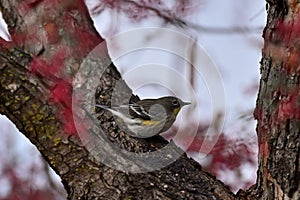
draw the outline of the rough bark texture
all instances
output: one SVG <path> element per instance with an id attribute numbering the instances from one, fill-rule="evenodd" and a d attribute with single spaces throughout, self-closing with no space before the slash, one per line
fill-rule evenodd
<path id="1" fill-rule="evenodd" d="M 260 149 L 259 159 L 258 182 L 248 191 L 240 191 L 237 195 L 233 195 L 222 183 L 209 174 L 202 171 L 199 164 L 183 155 L 176 161 L 167 167 L 160 170 L 148 173 L 132 174 L 118 171 L 96 161 L 66 125 L 65 118 L 61 119 L 61 112 L 71 108 L 65 101 L 49 101 L 49 97 L 57 84 L 73 78 L 87 53 L 103 40 L 96 32 L 88 15 L 86 8 L 81 0 L 51 1 L 40 1 L 0 0 L 0 6 L 4 17 L 9 27 L 13 42 L 9 43 L 1 41 L 0 46 L 0 113 L 6 115 L 18 128 L 39 150 L 50 165 L 60 176 L 68 193 L 68 199 L 299 199 L 299 115 L 286 115 L 290 108 L 281 108 L 290 102 L 287 98 L 293 93 L 295 109 L 299 106 L 299 69 L 287 63 L 283 55 L 280 60 L 271 47 L 275 46 L 286 54 L 292 51 L 300 51 L 297 43 L 285 43 L 281 41 L 276 28 L 277 19 L 294 19 L 298 17 L 297 13 L 298 5 L 297 1 L 269 1 L 268 13 L 268 22 L 264 36 L 266 42 L 263 55 L 261 71 L 262 76 L 256 111 Z M 110 114 L 102 112 L 99 118 L 105 130 L 105 134 L 113 144 L 131 152 L 146 152 L 156 150 L 167 144 L 161 138 L 147 139 L 139 139 L 133 138 L 122 132 L 113 125 Z M 98 90 L 95 95 L 99 103 L 109 104 L 111 95 L 116 82 L 120 80 L 120 75 L 112 63 L 106 70 L 99 82 Z M 50 74 L 46 72 L 33 73 L 29 63 L 38 59 L 49 61 L 63 48 L 65 57 L 62 67 L 63 72 Z M 103 60 L 110 60 L 104 45 Z M 88 118 L 88 113 L 83 110 L 81 118 Z M 77 43 L 84 36 L 83 48 Z M 99 124 L 89 124 L 90 127 L 95 127 Z M 126 88 L 125 92 L 130 94 L 130 89 Z M 104 61 L 98 65 L 106 65 Z M 132 96 L 133 100 L 139 97 Z M 84 51 L 79 51 L 78 46 Z M 121 95 L 118 99 L 122 101 Z M 135 165 L 140 166 L 140 162 Z"/>
<path id="2" fill-rule="evenodd" d="M 257 131 L 259 142 L 259 165 L 257 183 L 247 194 L 249 199 L 299 199 L 299 178 L 300 165 L 299 161 L 300 145 L 300 82 L 299 57 L 300 59 L 299 42 L 299 3 L 296 1 L 270 1 L 268 7 L 268 18 L 267 25 L 264 31 L 264 36 L 265 42 L 261 64 L 261 77 L 260 86 L 255 116 L 258 121 Z"/>

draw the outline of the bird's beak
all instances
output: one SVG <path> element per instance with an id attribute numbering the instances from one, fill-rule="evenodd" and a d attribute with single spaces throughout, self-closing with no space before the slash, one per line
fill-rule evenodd
<path id="1" fill-rule="evenodd" d="M 182 106 L 188 105 L 192 103 L 189 102 L 182 102 Z"/>

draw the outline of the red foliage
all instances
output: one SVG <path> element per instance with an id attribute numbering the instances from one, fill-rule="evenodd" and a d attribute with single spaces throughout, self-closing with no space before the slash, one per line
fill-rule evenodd
<path id="1" fill-rule="evenodd" d="M 17 9 L 20 13 L 20 14 L 24 16 L 34 8 L 41 5 L 43 2 L 43 5 L 46 7 L 44 8 L 52 9 L 61 4 L 64 2 L 67 2 L 71 0 L 66 1 L 68 0 L 24 0 L 20 2 L 17 8 Z"/>
<path id="2" fill-rule="evenodd" d="M 246 162 L 250 162 L 251 164 L 255 164 L 256 162 L 254 159 L 255 154 L 250 147 L 255 145 L 253 141 L 235 140 L 229 139 L 225 134 L 221 134 L 217 141 L 217 142 L 209 153 L 212 157 L 210 168 L 211 171 L 216 174 L 219 170 L 223 170 L 225 168 L 232 170 L 238 168 L 242 164 Z M 198 136 L 187 149 L 189 151 L 196 151 L 201 153 L 201 148 L 205 152 L 207 152 L 207 149 L 205 149 L 207 145 L 203 142 L 204 138 Z"/>
<path id="3" fill-rule="evenodd" d="M 56 77 L 59 77 L 62 72 L 64 64 L 65 58 L 65 51 L 67 50 L 62 49 L 60 50 L 59 50 L 48 60 L 51 60 L 51 62 L 49 63 L 42 59 L 36 56 L 34 56 L 30 64 L 30 69 L 32 73 L 40 75 L 44 77 L 52 79 Z"/>
<path id="4" fill-rule="evenodd" d="M 72 92 L 71 77 L 66 72 L 65 63 L 71 58 L 81 58 L 85 56 L 97 45 L 104 40 L 93 30 L 88 31 L 86 25 L 79 24 L 75 16 L 69 13 L 81 12 L 80 15 L 89 15 L 83 0 L 44 0 L 40 1 L 36 0 L 26 0 L 19 4 L 20 11 L 27 13 L 36 6 L 43 8 L 45 12 L 45 17 L 46 21 L 43 24 L 43 28 L 48 43 L 57 45 L 52 50 L 54 51 L 48 51 L 48 55 L 42 55 L 47 57 L 34 56 L 30 64 L 30 72 L 45 79 L 49 88 L 49 92 L 48 101 L 57 104 L 61 112 L 57 113 L 57 117 L 61 120 L 64 126 L 64 129 L 67 134 L 75 134 L 76 132 L 73 116 L 72 107 Z M 38 42 L 35 40 L 43 40 L 45 38 L 37 38 L 39 37 L 44 37 L 37 33 L 41 31 L 36 29 L 39 27 L 32 26 L 31 34 L 25 38 L 21 35 L 15 34 L 13 40 L 24 42 L 26 38 L 31 43 Z M 61 18 L 58 20 L 54 20 L 47 21 L 49 12 L 53 10 L 53 8 L 64 10 L 61 14 Z M 67 35 L 66 39 L 70 37 L 76 42 L 72 43 L 68 41 L 62 41 L 58 30 L 64 30 Z"/>
<path id="5" fill-rule="evenodd" d="M 299 119 L 300 119 L 300 115 L 299 92 L 298 90 L 294 90 L 296 91 L 292 92 L 286 96 L 283 96 L 278 105 L 277 111 L 275 112 L 277 115 L 276 122 L 279 123 L 288 119 L 294 119 L 292 118 Z"/>
<path id="6" fill-rule="evenodd" d="M 284 61 L 284 65 L 285 64 L 287 69 L 289 73 L 293 73 L 294 71 L 295 70 L 299 72 L 300 71 L 299 67 L 300 61 L 300 52 L 297 50 L 293 48 L 294 49 L 290 49 L 288 55 Z"/>
<path id="7" fill-rule="evenodd" d="M 206 139 L 202 133 L 207 131 L 204 127 L 199 127 L 195 139 L 192 133 L 190 137 L 189 134 L 185 134 L 180 140 L 189 141 L 181 143 L 181 144 L 191 156 L 195 156 L 196 160 L 198 155 L 194 152 L 198 152 L 203 155 L 207 154 L 206 158 L 201 160 L 202 165 L 203 169 L 207 170 L 211 172 L 224 181 L 230 187 L 232 191 L 236 191 L 239 189 L 246 189 L 255 182 L 255 175 L 252 180 L 244 174 L 244 170 L 252 168 L 254 170 L 248 173 L 254 174 L 254 171 L 257 166 L 257 150 L 256 152 L 257 144 L 256 137 L 254 136 L 247 139 L 241 137 L 239 138 L 232 138 L 222 133 L 221 135 L 212 135 Z M 231 179 L 230 181 L 226 181 L 226 176 L 224 180 L 224 173 L 228 173 L 229 171 Z M 188 147 L 186 144 L 193 140 L 193 141 Z"/>
<path id="8" fill-rule="evenodd" d="M 264 32 L 264 36 L 266 40 L 264 51 L 267 55 L 271 55 L 274 60 L 277 61 L 282 62 L 286 69 L 288 73 L 300 72 L 300 54 L 299 50 L 298 45 L 300 41 L 300 14 L 297 10 L 297 15 L 298 17 L 293 20 L 289 19 L 282 19 L 278 20 L 274 29 L 268 29 Z"/>
<path id="9" fill-rule="evenodd" d="M 97 46 L 100 43 L 104 41 L 102 38 L 95 34 L 85 30 L 86 29 L 77 28 L 76 31 L 77 32 L 75 36 L 76 36 L 76 40 L 78 41 L 78 45 L 73 49 L 73 51 L 72 55 L 81 57 L 86 55 L 86 54 L 90 52 L 90 50 Z"/>
<path id="10" fill-rule="evenodd" d="M 21 1 L 18 6 L 17 9 L 22 15 L 24 15 L 28 13 L 31 9 L 35 7 L 44 0 L 23 0 L 25 1 Z"/>
<path id="11" fill-rule="evenodd" d="M 35 56 L 30 64 L 31 72 L 35 74 L 43 76 L 54 84 L 53 86 L 49 88 L 49 101 L 60 105 L 61 110 L 57 117 L 62 120 L 64 132 L 71 134 L 75 134 L 77 133 L 74 122 L 72 108 L 72 89 L 71 80 L 63 74 L 64 66 L 64 62 L 66 58 L 66 50 L 62 49 L 54 54 L 51 59 L 51 63 L 48 63 L 44 60 Z"/>
<path id="12" fill-rule="evenodd" d="M 116 10 L 117 12 L 121 12 L 131 19 L 135 21 L 139 21 L 146 18 L 156 16 L 160 17 L 163 20 L 172 24 L 175 24 L 179 18 L 192 14 L 193 10 L 194 12 L 198 6 L 203 1 L 198 1 L 195 5 L 195 1 L 188 0 L 174 1 L 172 5 L 170 2 L 166 2 L 161 0 L 141 0 L 137 1 L 105 0 L 98 0 L 95 6 L 91 9 L 93 14 L 100 14 L 104 9 L 108 8 Z"/>
<path id="13" fill-rule="evenodd" d="M 49 100 L 60 105 L 61 105 L 61 109 L 59 113 L 58 114 L 58 118 L 62 120 L 64 132 L 71 135 L 76 135 L 77 133 L 73 117 L 72 104 L 72 86 L 70 82 L 63 79 L 56 81 L 56 85 L 52 88 L 50 89 L 50 93 Z"/>
<path id="14" fill-rule="evenodd" d="M 300 20 L 298 17 L 298 19 L 291 21 L 279 20 L 277 23 L 277 32 L 279 39 L 285 43 L 287 45 L 289 45 L 299 40 L 300 32 Z"/>
<path id="15" fill-rule="evenodd" d="M 261 106 L 259 105 L 257 105 L 253 113 L 254 118 L 259 121 L 261 121 L 262 117 L 262 115 L 263 111 Z"/>
<path id="16" fill-rule="evenodd" d="M 62 112 L 62 118 L 64 126 L 63 125 L 64 132 L 65 132 L 71 135 L 77 135 L 77 131 L 74 121 L 73 114 L 73 110 L 70 108 L 64 108 L 64 110 Z"/>
<path id="17" fill-rule="evenodd" d="M 73 9 L 78 10 L 82 15 L 89 16 L 89 13 L 84 0 L 62 0 L 61 5 L 67 7 L 70 12 Z"/>
<path id="18" fill-rule="evenodd" d="M 69 81 L 67 81 L 63 79 L 59 80 L 57 80 L 55 86 L 51 88 L 50 89 L 50 93 L 49 100 L 56 103 L 62 104 L 65 106 L 69 107 L 69 106 L 72 101 L 72 87 Z"/>
<path id="19" fill-rule="evenodd" d="M 11 192 L 8 196 L 1 200 L 21 200 L 25 199 L 36 200 L 52 200 L 56 198 L 55 192 L 57 192 L 58 191 L 53 191 L 53 188 L 43 188 L 39 189 L 35 187 L 33 181 L 29 179 L 23 179 L 16 173 L 15 168 L 13 165 L 12 166 L 8 166 L 3 170 L 2 175 L 9 179 L 11 186 Z M 37 173 L 33 168 L 33 173 Z"/>
<path id="20" fill-rule="evenodd" d="M 52 88 L 50 89 L 50 93 L 49 100 L 53 102 L 63 106 L 58 116 L 61 120 L 64 126 L 63 127 L 65 133 L 72 135 L 76 135 L 77 133 L 73 117 L 72 102 L 72 87 L 71 82 L 63 79 L 56 81 L 56 85 Z"/>
<path id="21" fill-rule="evenodd" d="M 44 25 L 44 29 L 46 33 L 47 42 L 50 44 L 54 44 L 58 42 L 60 37 L 59 34 L 58 26 L 54 23 L 50 22 Z"/>
<path id="22" fill-rule="evenodd" d="M 81 25 L 74 22 L 74 18 L 69 14 L 68 13 L 64 13 L 62 17 L 62 28 L 63 26 L 65 30 L 66 28 L 70 34 L 71 36 L 72 34 L 73 39 L 76 43 L 72 46 L 68 46 L 69 51 L 70 50 L 72 57 L 79 58 L 81 58 L 85 56 L 95 47 L 100 43 L 104 41 L 96 32 L 86 30 L 86 27 L 82 27 Z"/>
<path id="23" fill-rule="evenodd" d="M 60 7 L 64 7 L 65 10 L 69 9 L 69 10 L 76 7 L 77 8 L 85 8 L 80 11 L 85 11 L 87 14 L 85 7 L 84 1 L 82 0 L 76 0 L 76 3 L 75 0 L 24 0 L 19 4 L 18 9 L 18 10 L 22 15 L 26 15 L 32 9 L 38 6 L 39 6 L 42 2 L 45 7 L 45 9 L 52 9 Z"/>
<path id="24" fill-rule="evenodd" d="M 8 48 L 13 48 L 14 47 L 14 43 L 10 42 L 9 42 L 5 40 L 1 37 L 0 38 L 0 46 L 2 46 Z"/>
<path id="25" fill-rule="evenodd" d="M 26 38 L 25 39 L 25 35 L 17 32 L 13 32 L 15 33 L 9 33 L 11 34 L 11 38 L 14 44 L 18 45 L 19 46 L 23 46 L 24 43 Z"/>

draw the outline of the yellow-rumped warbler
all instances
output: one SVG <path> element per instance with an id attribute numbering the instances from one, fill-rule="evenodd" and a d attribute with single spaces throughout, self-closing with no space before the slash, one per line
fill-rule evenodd
<path id="1" fill-rule="evenodd" d="M 96 106 L 109 111 L 115 116 L 117 117 L 117 121 L 120 128 L 121 128 L 125 125 L 129 130 L 129 134 L 135 137 L 145 138 L 153 136 L 163 132 L 169 129 L 174 122 L 181 108 L 186 105 L 191 104 L 188 102 L 184 102 L 180 99 L 172 96 L 169 96 L 156 99 L 146 99 L 138 101 L 134 103 L 110 108 L 102 105 L 96 104 Z"/>

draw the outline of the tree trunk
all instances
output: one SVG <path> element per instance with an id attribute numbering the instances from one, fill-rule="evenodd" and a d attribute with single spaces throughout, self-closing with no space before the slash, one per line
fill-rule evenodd
<path id="1" fill-rule="evenodd" d="M 256 109 L 254 114 L 258 122 L 257 130 L 259 149 L 259 165 L 257 183 L 247 193 L 249 199 L 299 199 L 299 178 L 300 163 L 299 159 L 300 137 L 300 70 L 299 66 L 300 62 L 299 29 L 300 21 L 299 4 L 295 1 L 269 1 L 267 8 L 268 13 L 267 24 L 263 36 L 265 40 L 263 51 L 263 57 L 261 61 L 261 75 L 260 86 Z"/>
<path id="2" fill-rule="evenodd" d="M 89 52 L 101 42 L 100 59 L 97 63 L 97 69 L 103 69 L 99 79 L 95 94 L 91 94 L 90 100 L 95 96 L 97 102 L 109 105 L 116 86 L 121 83 L 123 94 L 115 97 L 118 102 L 123 101 L 122 95 L 130 96 L 133 101 L 137 99 L 122 80 L 116 68 L 110 61 L 105 43 L 95 30 L 86 8 L 82 0 L 50 1 L 26 1 L 16 0 L 12 1 L 0 0 L 0 6 L 12 38 L 12 42 L 0 41 L 0 74 L 1 80 L 0 113 L 6 115 L 18 128 L 39 150 L 45 159 L 61 178 L 70 199 L 275 199 L 299 198 L 299 190 L 299 120 L 300 116 L 299 101 L 299 64 L 291 65 L 291 57 L 287 57 L 285 53 L 298 53 L 297 43 L 293 42 L 287 43 L 280 35 L 280 30 L 274 28 L 280 20 L 284 22 L 293 19 L 297 19 L 297 3 L 291 3 L 284 6 L 278 2 L 270 3 L 267 28 L 264 35 L 266 43 L 264 48 L 261 71 L 262 77 L 256 112 L 260 149 L 258 179 L 257 184 L 248 191 L 240 191 L 236 196 L 222 183 L 209 173 L 202 171 L 200 165 L 183 154 L 175 161 L 162 169 L 154 171 L 148 168 L 151 156 L 140 162 L 123 157 L 128 152 L 134 152 L 138 155 L 143 152 L 154 152 L 168 144 L 159 137 L 148 139 L 137 139 L 129 136 L 118 129 L 108 113 L 98 113 L 103 129 L 100 136 L 95 133 L 99 123 L 93 121 L 85 122 L 91 117 L 86 109 L 72 110 L 72 92 L 79 88 L 85 90 L 95 87 L 95 82 L 90 82 L 84 75 L 89 73 L 84 70 L 80 77 L 76 76 L 82 63 L 89 65 L 94 61 L 85 59 Z M 98 144 L 105 146 L 108 142 L 127 152 L 117 157 L 112 149 L 104 149 L 102 153 L 108 153 L 107 159 L 115 158 L 130 168 L 151 170 L 147 173 L 132 173 L 116 170 L 117 166 L 107 166 L 105 162 L 99 162 L 103 157 L 95 158 L 92 152 L 78 136 L 87 130 L 107 143 Z M 160 159 L 167 159 L 169 155 L 178 154 L 179 150 L 175 147 Z M 283 52 L 278 60 L 277 49 Z M 74 121 L 79 120 L 79 127 Z"/>

